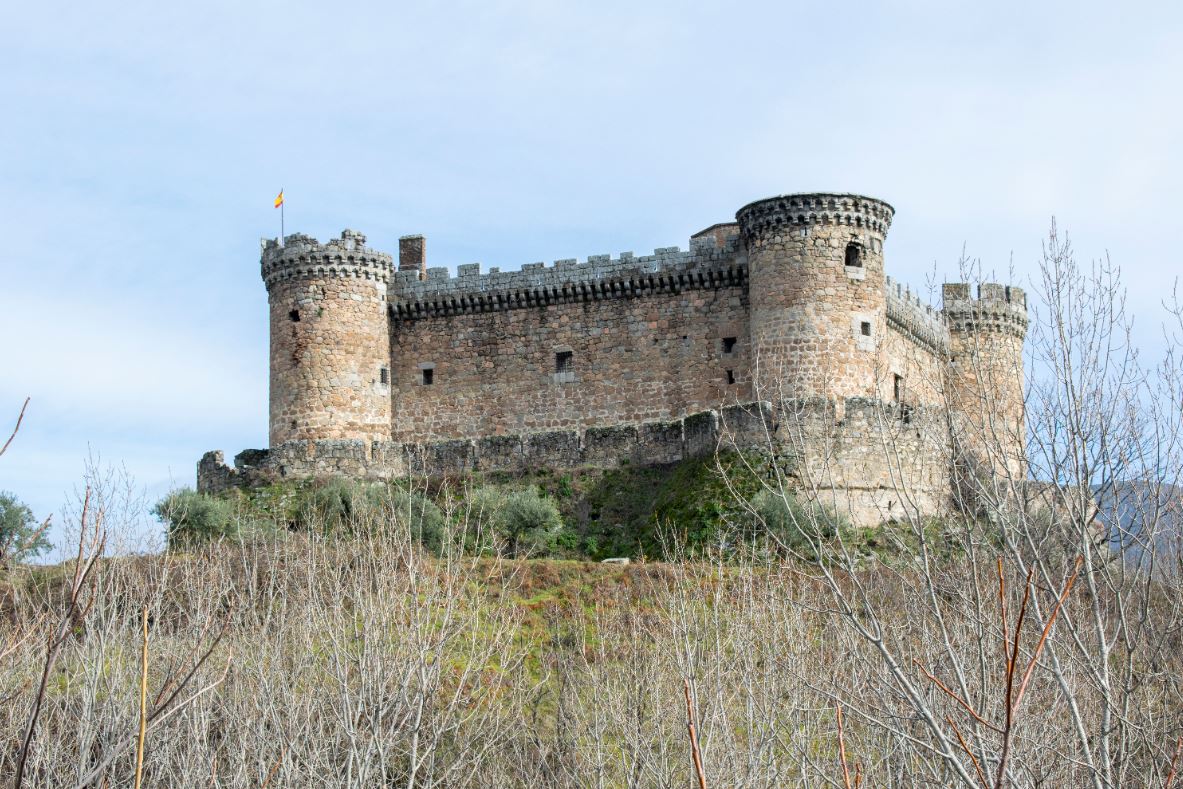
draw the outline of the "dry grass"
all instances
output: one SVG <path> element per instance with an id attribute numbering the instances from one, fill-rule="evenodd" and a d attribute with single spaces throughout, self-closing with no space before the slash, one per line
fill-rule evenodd
<path id="1" fill-rule="evenodd" d="M 827 587 L 792 564 L 636 564 L 624 567 L 568 562 L 427 557 L 395 530 L 360 541 L 298 540 L 242 546 L 213 546 L 191 554 L 104 560 L 96 565 L 89 613 L 71 624 L 50 670 L 23 779 L 27 786 L 118 785 L 134 782 L 141 735 L 144 786 L 638 786 L 699 785 L 687 724 L 687 701 L 693 699 L 694 733 L 707 786 L 843 785 L 852 771 L 865 786 L 950 785 L 958 780 L 871 644 L 837 619 Z M 60 568 L 57 583 L 15 577 L 5 593 L 0 720 L 0 775 L 12 775 L 45 663 L 47 634 L 68 616 L 73 565 Z M 1020 785 L 1073 786 L 1089 783 L 1083 760 L 1061 725 L 1069 697 L 1045 671 L 1033 670 L 1010 748 L 1008 769 Z M 926 704 L 953 720 L 964 706 L 923 676 L 940 676 L 947 664 L 946 643 L 930 613 L 908 592 L 915 579 L 897 571 L 869 567 L 858 579 L 898 653 L 915 662 L 914 677 L 927 685 Z M 1141 730 L 1123 785 L 1163 785 L 1180 728 L 1178 651 L 1171 662 L 1143 675 L 1133 713 Z M 950 593 L 943 603 L 954 646 L 970 661 L 979 647 L 965 586 L 980 582 L 982 597 L 999 597 L 997 578 L 976 578 L 965 561 L 941 568 Z M 993 661 L 967 699 L 984 718 L 999 713 L 992 694 L 1007 682 L 1007 661 Z M 1067 667 L 1067 682 L 1087 685 L 1086 667 Z M 1088 607 L 1088 599 L 1072 594 L 1064 606 Z M 1022 643 L 1038 643 L 1042 632 L 1033 628 Z M 846 713 L 839 733 L 835 707 Z M 1083 691 L 1071 703 L 1088 705 Z"/>

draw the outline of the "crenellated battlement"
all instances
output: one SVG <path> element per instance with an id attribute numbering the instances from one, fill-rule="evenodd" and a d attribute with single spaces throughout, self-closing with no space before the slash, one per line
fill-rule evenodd
<path id="1" fill-rule="evenodd" d="M 1025 292 L 1021 288 L 994 283 L 979 284 L 977 297 L 973 298 L 971 285 L 967 283 L 945 283 L 942 288 L 943 313 L 950 330 L 958 332 L 999 332 L 1021 338 L 1025 337 L 1028 325 L 1028 312 Z"/>
<path id="2" fill-rule="evenodd" d="M 269 290 L 277 281 L 331 277 L 350 277 L 367 279 L 388 283 L 395 266 L 390 255 L 367 247 L 365 235 L 357 231 L 345 229 L 339 238 L 321 244 L 316 238 L 302 234 L 287 235 L 282 246 L 278 239 L 261 239 L 261 272 L 266 286 Z"/>
<path id="3" fill-rule="evenodd" d="M 714 237 L 692 238 L 690 250 L 684 251 L 676 246 L 655 249 L 652 255 L 636 256 L 631 252 L 623 252 L 617 257 L 594 254 L 581 263 L 574 259 L 561 259 L 548 266 L 541 262 L 522 265 L 521 270 L 504 272 L 494 268 L 482 275 L 479 264 L 460 265 L 454 278 L 445 267 L 427 268 L 427 279 L 420 280 L 415 272 L 397 272 L 391 281 L 389 298 L 393 316 L 400 320 L 459 313 L 486 312 L 573 302 L 625 298 L 651 293 L 675 293 L 680 291 L 743 285 L 746 281 L 746 257 L 735 234 L 718 243 Z"/>
<path id="4" fill-rule="evenodd" d="M 773 197 L 753 202 L 740 209 L 736 215 L 744 240 L 750 240 L 764 233 L 773 232 L 781 228 L 802 227 L 813 225 L 832 225 L 864 228 L 885 236 L 889 229 L 895 208 L 883 201 L 855 194 L 837 193 L 801 193 Z"/>
<path id="5" fill-rule="evenodd" d="M 888 276 L 885 283 L 886 299 L 886 317 L 888 324 L 934 352 L 943 356 L 947 354 L 949 346 L 949 332 L 940 312 L 922 300 L 907 287 Z"/>

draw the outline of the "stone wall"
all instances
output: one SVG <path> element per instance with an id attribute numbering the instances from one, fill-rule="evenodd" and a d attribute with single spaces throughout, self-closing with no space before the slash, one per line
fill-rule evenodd
<path id="1" fill-rule="evenodd" d="M 949 512 L 952 502 L 949 469 L 948 421 L 944 410 L 937 408 L 899 407 L 871 398 L 848 398 L 844 403 L 818 398 L 780 401 L 767 419 L 773 424 L 772 439 L 763 451 L 771 458 L 782 483 L 803 499 L 815 501 L 833 509 L 858 526 L 872 526 L 888 520 L 939 515 Z"/>
<path id="2" fill-rule="evenodd" d="M 1026 297 L 1023 289 L 983 282 L 975 295 L 967 283 L 950 283 L 943 286 L 943 307 L 951 335 L 950 360 L 946 373 L 946 386 L 960 466 L 973 465 L 976 474 L 984 472 L 1018 481 L 1026 480 L 1027 471 L 1023 459 L 1026 436 L 1024 393 L 1023 346 L 1028 324 Z"/>
<path id="3" fill-rule="evenodd" d="M 886 331 L 883 244 L 894 210 L 884 202 L 854 195 L 813 195 L 788 195 L 759 201 L 739 209 L 737 217 L 749 258 L 752 339 L 759 364 L 757 375 L 758 396 L 765 400 L 787 397 L 825 397 L 840 401 L 853 396 L 871 396 L 875 393 L 878 353 Z"/>
<path id="4" fill-rule="evenodd" d="M 746 264 L 734 238 L 719 244 L 713 234 L 687 253 L 674 248 L 659 249 L 651 256 L 592 256 L 583 264 L 568 259 L 549 266 L 530 264 L 520 271 L 480 274 L 477 266 L 461 266 L 457 278 L 433 267 L 424 282 L 400 275 L 391 287 L 392 437 L 404 441 L 508 434 L 517 432 L 598 426 L 611 427 L 670 419 L 751 398 Z"/>
<path id="5" fill-rule="evenodd" d="M 644 422 L 632 425 L 542 431 L 496 436 L 417 442 L 345 440 L 291 440 L 267 450 L 247 450 L 236 456 L 233 469 L 225 464 L 222 451 L 207 452 L 198 463 L 198 491 L 209 492 L 268 484 L 282 479 L 339 476 L 378 480 L 410 476 L 451 477 L 477 472 L 519 473 L 537 469 L 613 468 L 623 465 L 651 466 L 676 463 L 685 459 L 713 454 L 721 443 L 730 448 L 759 448 L 767 445 L 765 425 L 770 411 L 766 404 L 749 404 L 702 412 L 682 419 Z"/>
<path id="6" fill-rule="evenodd" d="M 269 443 L 274 446 L 289 440 L 320 438 L 388 438 L 390 414 L 389 357 L 387 336 L 386 291 L 393 264 L 389 255 L 366 248 L 364 235 L 346 229 L 339 239 L 322 244 L 306 236 L 289 236 L 282 247 L 273 241 L 264 246 L 262 256 L 263 277 L 268 289 L 270 320 L 270 418 Z"/>
<path id="7" fill-rule="evenodd" d="M 805 496 L 839 509 L 856 524 L 871 525 L 902 514 L 905 508 L 924 516 L 946 512 L 949 505 L 948 453 L 943 412 L 917 409 L 906 414 L 872 400 L 853 398 L 838 406 L 824 399 L 744 403 L 668 421 L 424 442 L 395 442 L 348 440 L 290 441 L 269 450 L 249 450 L 236 456 L 234 469 L 225 465 L 222 452 L 207 452 L 198 465 L 198 491 L 214 493 L 228 488 L 263 485 L 287 478 L 346 477 L 358 479 L 383 480 L 408 477 L 459 478 L 475 472 L 521 473 L 540 468 L 563 469 L 666 465 L 727 450 L 755 452 L 768 464 L 777 464 L 791 485 Z"/>

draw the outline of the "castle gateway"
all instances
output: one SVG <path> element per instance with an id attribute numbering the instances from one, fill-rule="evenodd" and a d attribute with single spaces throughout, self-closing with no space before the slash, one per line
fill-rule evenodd
<path id="1" fill-rule="evenodd" d="M 805 493 L 845 512 L 855 523 L 875 523 L 904 513 L 937 514 L 951 506 L 957 470 L 971 463 L 1019 481 L 1025 476 L 1022 359 L 1027 313 L 1023 290 L 994 284 L 945 284 L 942 311 L 934 310 L 884 274 L 884 244 L 894 211 L 886 202 L 858 195 L 810 193 L 768 198 L 740 208 L 735 221 L 713 225 L 690 238 L 690 249 L 660 248 L 651 255 L 602 255 L 522 266 L 520 272 L 427 266 L 423 236 L 400 238 L 398 257 L 367 247 L 365 236 L 349 229 L 327 244 L 299 234 L 262 242 L 261 266 L 270 304 L 270 449 L 243 451 L 229 469 L 218 452 L 207 453 L 198 468 L 198 488 L 207 491 L 283 476 L 342 475 L 371 478 L 460 474 L 481 470 L 672 463 L 730 446 L 761 451 Z"/>

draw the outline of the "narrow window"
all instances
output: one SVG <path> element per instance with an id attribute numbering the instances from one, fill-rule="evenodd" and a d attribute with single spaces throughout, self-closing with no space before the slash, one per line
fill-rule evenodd
<path id="1" fill-rule="evenodd" d="M 726 370 L 727 380 L 728 386 L 736 383 L 735 375 L 733 370 L 729 369 Z"/>
<path id="2" fill-rule="evenodd" d="M 431 368 L 422 369 L 422 385 L 432 385 L 434 377 L 434 370 Z"/>
<path id="3" fill-rule="evenodd" d="M 894 402 L 898 403 L 902 400 L 903 386 L 903 380 L 902 376 L 895 374 L 893 377 L 893 398 Z"/>
<path id="4" fill-rule="evenodd" d="M 291 420 L 290 425 L 291 429 L 296 429 L 298 425 L 297 420 L 292 419 L 294 420 Z"/>
<path id="5" fill-rule="evenodd" d="M 867 321 L 860 322 L 860 331 L 863 336 L 870 337 L 871 335 L 871 323 Z"/>
<path id="6" fill-rule="evenodd" d="M 389 369 L 386 367 L 381 367 L 380 372 L 379 379 L 381 384 L 389 384 Z"/>
<path id="7" fill-rule="evenodd" d="M 723 353 L 732 353 L 735 347 L 737 340 L 735 337 L 725 337 L 722 341 L 722 347 Z"/>
<path id="8" fill-rule="evenodd" d="M 863 265 L 862 258 L 862 249 L 860 245 L 854 242 L 852 242 L 847 245 L 845 252 L 845 266 L 861 267 Z"/>
<path id="9" fill-rule="evenodd" d="M 289 312 L 289 319 L 293 322 L 300 322 L 300 315 L 298 309 L 294 309 Z"/>
<path id="10" fill-rule="evenodd" d="M 555 354 L 555 373 L 569 373 L 573 372 L 573 351 L 560 351 Z"/>

